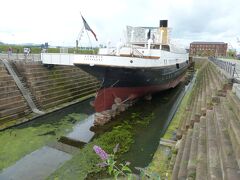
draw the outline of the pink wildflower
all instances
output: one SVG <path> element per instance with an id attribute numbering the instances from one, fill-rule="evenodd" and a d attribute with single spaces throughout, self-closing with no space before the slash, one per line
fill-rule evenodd
<path id="1" fill-rule="evenodd" d="M 96 145 L 95 144 L 93 148 L 97 155 L 103 160 L 107 160 L 109 155 L 102 149 L 100 149 L 102 148 Z"/>

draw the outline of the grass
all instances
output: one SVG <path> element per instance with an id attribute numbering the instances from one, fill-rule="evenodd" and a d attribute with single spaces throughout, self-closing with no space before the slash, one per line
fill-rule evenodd
<path id="1" fill-rule="evenodd" d="M 40 124 L 36 123 L 26 127 L 18 127 L 10 129 L 0 132 L 0 171 L 4 168 L 8 167 L 24 156 L 30 153 L 52 141 L 54 141 L 71 130 L 73 125 L 73 122 L 77 122 L 86 118 L 86 114 L 79 114 L 73 113 L 66 116 L 59 120 L 59 119 L 49 122 L 42 123 Z"/>
<path id="2" fill-rule="evenodd" d="M 184 117 L 186 113 L 185 114 L 185 110 L 189 102 L 190 97 L 192 97 L 192 91 L 194 88 L 191 91 L 187 92 L 182 101 L 175 115 L 163 137 L 165 139 L 172 139 L 173 133 L 174 132 L 176 131 L 179 126 L 180 122 Z"/>
<path id="3" fill-rule="evenodd" d="M 186 109 L 190 103 L 191 99 L 195 96 L 195 92 L 197 89 L 199 83 L 200 83 L 202 75 L 202 71 L 201 68 L 204 66 L 202 65 L 206 62 L 200 62 L 196 63 L 196 69 L 200 69 L 197 71 L 196 79 L 195 83 L 192 89 L 186 93 L 175 115 L 164 136 L 162 137 L 165 139 L 171 139 L 172 137 L 173 132 L 178 128 L 181 122 L 185 117 L 186 113 Z"/>
<path id="4" fill-rule="evenodd" d="M 227 56 L 229 57 L 221 57 L 221 59 L 230 60 L 239 60 L 237 58 L 232 56 Z"/>
<path id="5" fill-rule="evenodd" d="M 31 53 L 36 54 L 42 53 L 41 52 L 41 47 L 39 46 L 29 46 L 13 45 L 0 45 L 0 53 L 7 53 L 10 46 L 12 48 L 12 52 L 15 53 L 17 53 L 17 50 L 19 50 L 19 53 L 24 53 L 23 49 L 26 47 L 31 48 Z M 80 50 L 76 51 L 75 47 L 71 47 L 69 48 L 68 49 L 68 53 L 74 53 L 74 52 L 78 54 L 97 54 L 98 50 L 98 49 L 94 48 L 96 49 L 90 50 Z M 60 47 L 55 47 L 57 48 L 48 48 L 48 53 L 59 53 L 60 51 Z"/>
<path id="6" fill-rule="evenodd" d="M 168 147 L 159 145 L 159 146 L 157 150 L 154 155 L 152 162 L 149 165 L 147 169 L 149 172 L 153 172 L 157 174 L 159 174 L 162 179 L 166 179 L 164 177 L 168 178 L 168 166 L 171 156 L 170 151 L 171 153 L 171 149 Z"/>

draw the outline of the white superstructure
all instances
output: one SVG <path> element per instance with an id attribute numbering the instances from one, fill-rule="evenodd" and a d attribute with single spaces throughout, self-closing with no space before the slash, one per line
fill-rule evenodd
<path id="1" fill-rule="evenodd" d="M 98 55 L 78 54 L 42 54 L 41 58 L 44 64 L 59 64 L 63 65 L 84 64 L 89 64 L 90 66 L 99 65 L 106 66 L 129 67 L 153 67 L 166 66 L 184 62 L 189 59 L 187 51 L 184 49 L 177 49 L 169 44 L 169 30 L 167 26 L 167 20 L 161 20 L 160 23 L 160 27 L 135 27 L 127 26 L 126 35 L 125 34 L 126 41 L 125 43 L 121 42 L 117 43 L 116 47 L 108 47 L 99 49 Z"/>

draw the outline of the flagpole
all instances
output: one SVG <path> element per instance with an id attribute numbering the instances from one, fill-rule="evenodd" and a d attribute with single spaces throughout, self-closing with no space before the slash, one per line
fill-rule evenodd
<path id="1" fill-rule="evenodd" d="M 96 34 L 95 34 L 87 23 L 85 19 L 83 17 L 81 13 L 81 12 L 80 10 L 80 15 L 82 18 L 84 26 L 84 28 L 87 34 L 89 42 L 90 43 L 93 54 L 94 54 L 94 52 L 92 44 L 89 36 L 88 31 L 91 31 L 94 36 L 96 40 L 97 41 L 98 41 L 96 37 Z"/>
<path id="2" fill-rule="evenodd" d="M 79 47 L 81 50 L 81 44 L 80 41 L 81 43 L 81 38 L 84 32 L 84 26 L 83 26 L 80 31 L 77 38 Z"/>
<path id="3" fill-rule="evenodd" d="M 80 31 L 78 35 L 78 40 L 80 40 L 82 36 L 84 30 L 84 26 L 83 26 Z"/>

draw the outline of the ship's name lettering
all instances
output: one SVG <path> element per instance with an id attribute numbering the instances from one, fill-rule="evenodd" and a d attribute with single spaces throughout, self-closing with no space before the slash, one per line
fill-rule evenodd
<path id="1" fill-rule="evenodd" d="M 102 56 L 92 55 L 86 55 L 84 58 L 84 60 L 97 61 L 102 61 L 103 59 L 103 57 Z"/>

